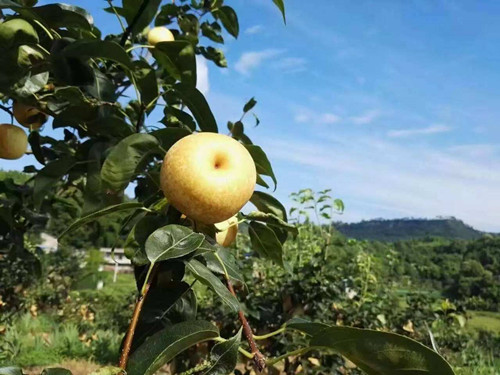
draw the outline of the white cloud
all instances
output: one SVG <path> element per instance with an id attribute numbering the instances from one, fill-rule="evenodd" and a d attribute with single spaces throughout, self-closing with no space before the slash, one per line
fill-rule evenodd
<path id="1" fill-rule="evenodd" d="M 293 186 L 294 189 L 309 187 L 316 189 L 333 188 L 336 196 L 345 200 L 347 211 L 341 219 L 348 221 L 381 217 L 419 217 L 454 216 L 480 229 L 488 231 L 500 231 L 500 157 L 482 156 L 461 154 L 448 150 L 437 150 L 424 146 L 408 147 L 372 137 L 356 138 L 334 136 L 330 133 L 325 132 L 318 141 L 314 141 L 270 138 L 261 143 L 271 160 L 283 165 L 279 172 L 282 180 L 291 179 L 296 170 L 302 173 L 300 186 Z"/>
<path id="2" fill-rule="evenodd" d="M 244 32 L 244 33 L 250 35 L 256 34 L 262 32 L 264 29 L 263 25 L 258 24 L 253 26 L 246 28 Z"/>
<path id="3" fill-rule="evenodd" d="M 318 121 L 324 124 L 331 124 L 336 123 L 342 119 L 338 116 L 332 113 L 323 113 Z"/>
<path id="4" fill-rule="evenodd" d="M 381 111 L 377 110 L 372 110 L 357 116 L 351 117 L 350 119 L 354 124 L 361 125 L 369 124 L 371 123 L 381 116 Z"/>
<path id="5" fill-rule="evenodd" d="M 304 123 L 310 121 L 311 118 L 309 114 L 305 113 L 297 113 L 294 118 L 294 121 L 298 123 Z"/>
<path id="6" fill-rule="evenodd" d="M 197 55 L 196 57 L 197 79 L 197 83 L 196 87 L 205 95 L 208 93 L 209 89 L 209 79 L 208 66 L 205 58 Z"/>
<path id="7" fill-rule="evenodd" d="M 449 152 L 450 151 L 459 155 L 472 158 L 477 158 L 492 157 L 500 151 L 500 147 L 498 145 L 486 144 L 468 144 L 464 145 L 453 146 L 449 148 Z"/>
<path id="8" fill-rule="evenodd" d="M 263 61 L 270 59 L 282 53 L 284 51 L 276 49 L 267 49 L 262 51 L 256 51 L 246 52 L 241 55 L 240 59 L 236 62 L 235 67 L 236 71 L 242 74 L 247 75 L 253 70 L 261 65 Z"/>
<path id="9" fill-rule="evenodd" d="M 409 137 L 423 135 L 429 135 L 448 132 L 452 130 L 450 126 L 439 124 L 435 124 L 437 125 L 432 125 L 428 127 L 422 128 L 400 129 L 390 131 L 386 134 L 390 137 L 395 138 Z"/>
<path id="10" fill-rule="evenodd" d="M 328 124 L 333 124 L 339 122 L 341 119 L 341 117 L 333 113 L 328 112 L 324 113 L 316 112 L 309 108 L 305 107 L 299 107 L 295 110 L 294 121 L 300 123 Z"/>
<path id="11" fill-rule="evenodd" d="M 307 60 L 303 58 L 293 57 L 286 57 L 279 60 L 275 63 L 273 67 L 279 70 L 284 73 L 294 73 L 304 71 L 306 68 Z"/>

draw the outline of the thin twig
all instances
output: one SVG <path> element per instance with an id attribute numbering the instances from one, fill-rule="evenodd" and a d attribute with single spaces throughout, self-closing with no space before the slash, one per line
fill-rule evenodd
<path id="1" fill-rule="evenodd" d="M 144 125 L 145 109 L 146 109 L 143 103 L 141 103 L 140 107 L 139 116 L 136 125 L 136 133 L 140 133 L 140 131 L 143 125 Z"/>
<path id="2" fill-rule="evenodd" d="M 109 4 L 118 20 L 123 33 L 127 32 L 126 31 L 126 30 L 120 16 L 117 11 L 113 4 L 112 5 L 112 0 L 107 0 L 108 4 Z"/>
<path id="3" fill-rule="evenodd" d="M 125 370 L 127 365 L 132 343 L 136 328 L 142 308 L 148 292 L 151 286 L 152 281 L 154 278 L 157 269 L 156 265 L 152 267 L 152 272 L 148 273 L 146 280 L 144 282 L 144 286 L 138 299 L 136 303 L 131 321 L 126 335 L 125 340 L 121 354 L 119 362 L 119 367 Z"/>
<path id="4" fill-rule="evenodd" d="M 253 333 L 251 328 L 242 310 L 241 309 L 238 313 L 241 324 L 242 324 L 244 333 L 246 337 L 251 350 L 253 357 L 254 364 L 257 370 L 261 373 L 266 367 L 266 359 L 264 355 L 259 350 L 254 339 Z M 222 267 L 224 271 L 224 276 L 226 280 L 227 286 L 231 294 L 237 299 L 237 296 L 234 289 L 228 273 L 226 268 L 222 260 L 216 252 L 215 255 Z"/>
<path id="5" fill-rule="evenodd" d="M 148 6 L 149 0 L 143 0 L 143 1 L 140 7 L 134 17 L 132 21 L 124 32 L 120 41 L 120 46 L 124 46 L 127 40 L 132 32 L 133 29 L 139 20 L 142 14 Z"/>
<path id="6" fill-rule="evenodd" d="M 0 109 L 1 109 L 6 112 L 11 116 L 11 123 L 13 120 L 13 113 L 9 108 L 5 106 L 0 104 Z"/>

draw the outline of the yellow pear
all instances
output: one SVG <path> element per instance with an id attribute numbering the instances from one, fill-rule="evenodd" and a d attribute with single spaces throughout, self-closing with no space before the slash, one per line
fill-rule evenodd
<path id="1" fill-rule="evenodd" d="M 35 130 L 39 128 L 47 121 L 48 117 L 47 115 L 36 108 L 31 106 L 26 105 L 17 101 L 15 101 L 13 105 L 13 114 L 18 123 L 23 126 L 32 130 Z"/>
<path id="2" fill-rule="evenodd" d="M 232 217 L 246 204 L 252 195 L 256 184 L 256 169 L 253 159 L 245 147 L 239 142 L 228 136 L 215 133 L 203 132 L 190 135 L 181 139 L 170 148 L 165 157 L 161 169 L 160 180 L 162 189 L 169 203 L 189 218 L 201 223 L 208 224 L 219 223 Z"/>
<path id="3" fill-rule="evenodd" d="M 26 133 L 19 127 L 14 125 L 8 124 L 0 124 L 0 158 L 7 159 L 18 159 L 22 157 L 26 152 L 28 143 L 28 139 Z"/>
<path id="4" fill-rule="evenodd" d="M 148 42 L 149 44 L 153 46 L 160 42 L 170 42 L 175 40 L 173 33 L 167 28 L 165 27 L 154 27 L 149 31 L 147 36 Z"/>
<path id="5" fill-rule="evenodd" d="M 215 226 L 218 231 L 216 233 L 216 240 L 218 244 L 224 247 L 229 247 L 234 241 L 237 235 L 238 231 L 238 221 L 237 214 L 229 219 L 219 223 L 216 223 Z"/>

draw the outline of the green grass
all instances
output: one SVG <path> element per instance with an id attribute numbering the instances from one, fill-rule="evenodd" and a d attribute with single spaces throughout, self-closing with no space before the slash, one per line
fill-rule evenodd
<path id="1" fill-rule="evenodd" d="M 131 290 L 131 291 L 136 289 L 134 274 L 132 273 L 118 273 L 117 276 L 116 282 L 113 282 L 113 271 L 105 271 L 101 273 L 104 284 L 103 291 L 114 290 Z"/>
<path id="2" fill-rule="evenodd" d="M 500 335 L 500 312 L 480 311 L 469 311 L 470 318 L 467 323 L 469 328 L 473 330 L 478 331 L 483 330 L 492 332 Z"/>
<path id="3" fill-rule="evenodd" d="M 112 330 L 91 329 L 86 332 L 80 332 L 78 325 L 73 323 L 59 324 L 54 316 L 43 314 L 35 318 L 28 313 L 19 317 L 7 327 L 6 331 L 0 338 L 0 366 L 14 365 L 23 367 L 34 366 L 54 365 L 65 359 L 87 359 L 91 358 L 100 363 L 111 363 L 116 362 L 122 335 Z"/>

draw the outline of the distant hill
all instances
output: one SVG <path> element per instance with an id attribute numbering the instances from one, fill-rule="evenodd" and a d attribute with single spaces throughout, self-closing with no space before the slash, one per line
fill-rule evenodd
<path id="1" fill-rule="evenodd" d="M 393 242 L 394 241 L 423 238 L 428 237 L 438 237 L 450 239 L 463 239 L 468 240 L 480 238 L 486 233 L 477 230 L 466 224 L 462 221 L 452 217 L 451 218 L 421 219 L 408 218 L 387 220 L 383 219 L 377 219 L 355 223 L 344 223 L 340 222 L 334 223 L 336 229 L 347 237 L 362 240 L 373 240 Z"/>

